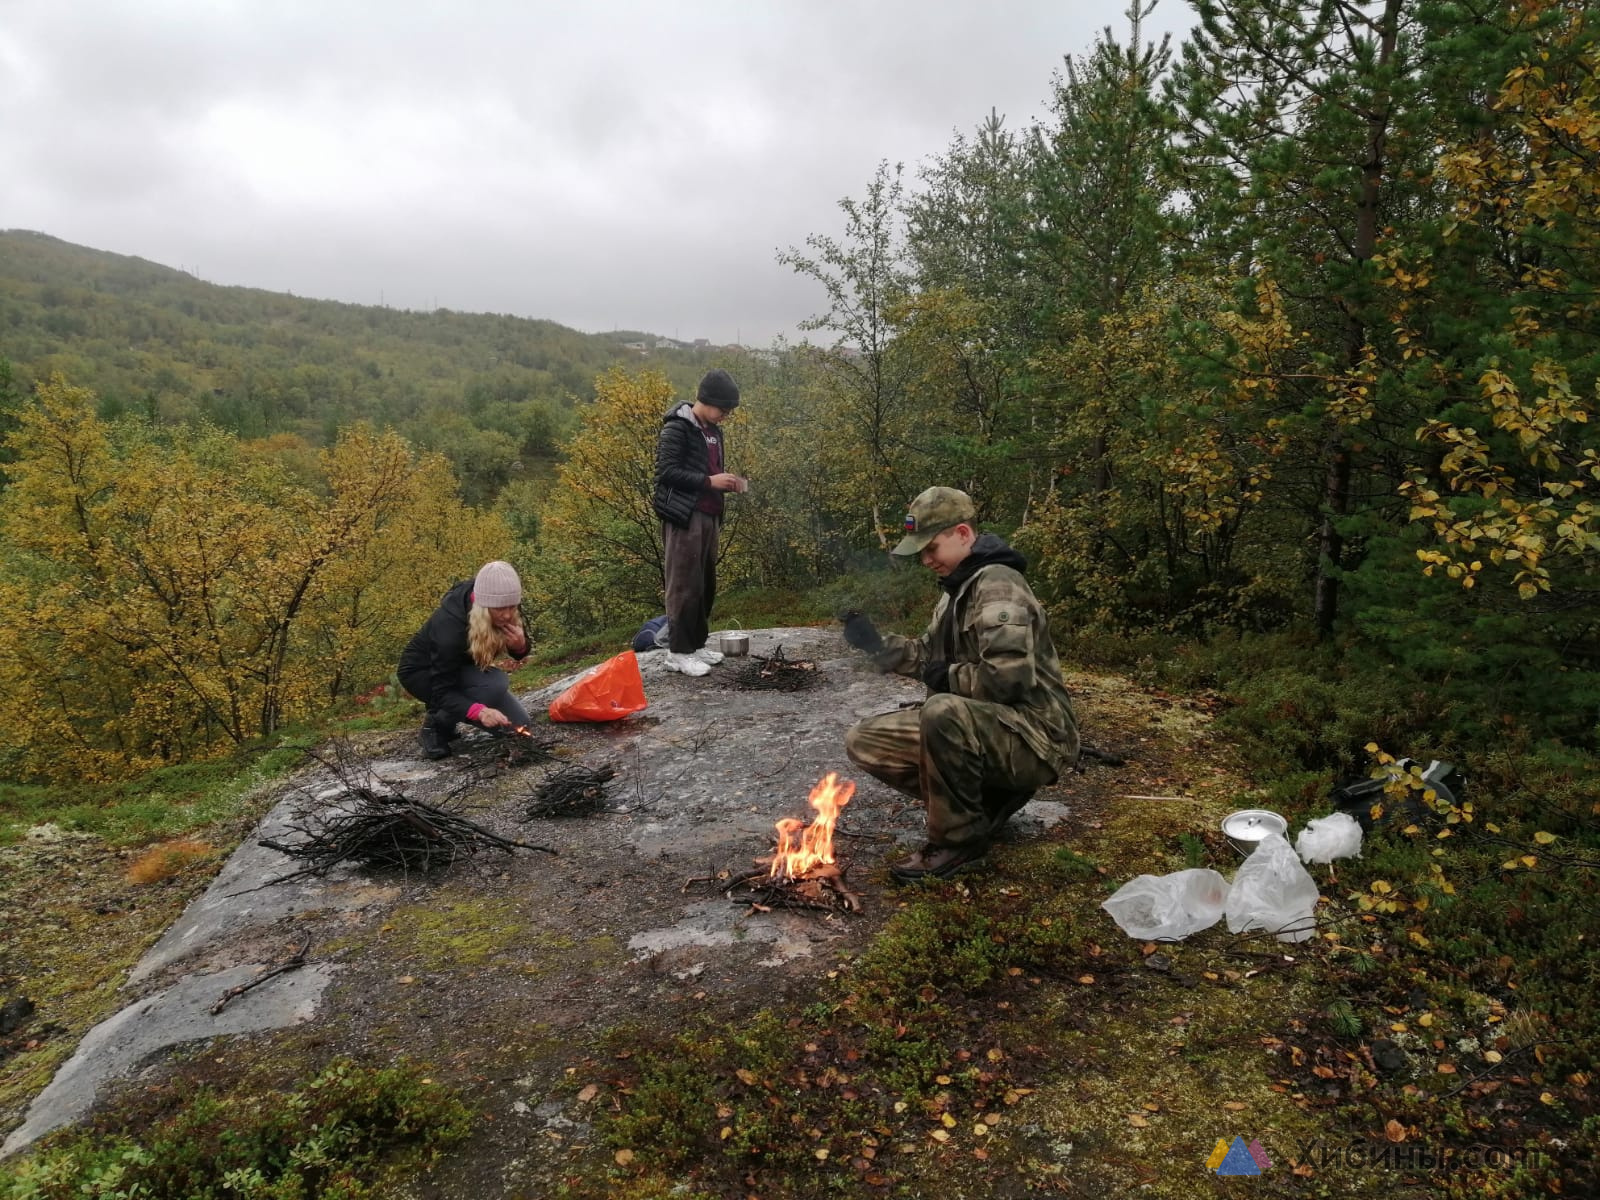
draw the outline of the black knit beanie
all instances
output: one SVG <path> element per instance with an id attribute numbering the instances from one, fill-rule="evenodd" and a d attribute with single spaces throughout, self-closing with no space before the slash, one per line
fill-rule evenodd
<path id="1" fill-rule="evenodd" d="M 739 388 L 727 371 L 719 367 L 707 372 L 698 385 L 696 400 L 724 410 L 732 410 L 738 406 L 740 398 Z"/>

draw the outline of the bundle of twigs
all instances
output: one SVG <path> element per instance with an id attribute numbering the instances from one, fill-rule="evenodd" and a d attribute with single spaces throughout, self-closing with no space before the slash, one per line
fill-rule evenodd
<path id="1" fill-rule="evenodd" d="M 747 690 L 773 690 L 792 692 L 811 689 L 822 681 L 823 677 L 815 661 L 803 659 L 788 660 L 780 644 L 770 657 L 754 656 L 731 672 L 724 672 L 723 677 L 727 685 Z"/>
<path id="2" fill-rule="evenodd" d="M 605 784 L 617 775 L 613 767 L 588 768 L 582 765 L 570 765 L 554 773 L 537 788 L 525 813 L 525 819 L 540 817 L 580 817 L 605 809 Z"/>

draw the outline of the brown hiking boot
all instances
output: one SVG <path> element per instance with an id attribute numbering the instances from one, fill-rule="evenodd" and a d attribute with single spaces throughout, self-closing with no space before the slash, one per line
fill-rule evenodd
<path id="1" fill-rule="evenodd" d="M 930 877 L 947 878 L 982 862 L 988 850 L 986 842 L 955 847 L 937 847 L 929 844 L 906 859 L 890 867 L 891 878 L 901 883 Z"/>

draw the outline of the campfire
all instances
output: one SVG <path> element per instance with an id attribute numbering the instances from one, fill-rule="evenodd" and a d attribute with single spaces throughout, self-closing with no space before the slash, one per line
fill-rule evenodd
<path id="1" fill-rule="evenodd" d="M 776 823 L 777 846 L 773 856 L 755 870 L 735 878 L 724 888 L 725 893 L 763 912 L 778 907 L 860 911 L 860 898 L 844 884 L 844 870 L 834 861 L 833 838 L 839 814 L 854 793 L 855 784 L 830 772 L 810 791 L 809 803 L 817 815 L 809 825 L 796 818 L 783 818 Z"/>

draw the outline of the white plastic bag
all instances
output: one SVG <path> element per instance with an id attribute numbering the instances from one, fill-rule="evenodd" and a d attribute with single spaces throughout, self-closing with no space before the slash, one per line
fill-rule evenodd
<path id="1" fill-rule="evenodd" d="M 1318 887 L 1282 834 L 1272 834 L 1262 840 L 1255 851 L 1245 860 L 1236 874 L 1226 900 L 1225 913 L 1229 930 L 1236 933 L 1259 929 L 1275 934 L 1280 941 L 1297 942 L 1310 938 L 1313 931 L 1315 906 L 1320 898 Z"/>
<path id="2" fill-rule="evenodd" d="M 1143 874 L 1129 881 L 1103 903 L 1102 907 L 1126 934 L 1141 940 L 1177 940 L 1215 924 L 1222 916 L 1228 885 L 1221 875 L 1211 869 L 1188 869 L 1162 876 Z"/>
<path id="3" fill-rule="evenodd" d="M 1348 813 L 1337 812 L 1327 816 L 1310 820 L 1298 836 L 1294 847 L 1303 862 L 1329 863 L 1336 859 L 1361 856 L 1362 830 L 1358 821 Z"/>

